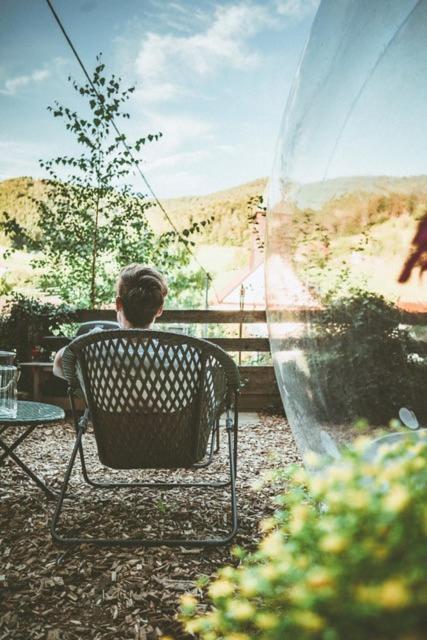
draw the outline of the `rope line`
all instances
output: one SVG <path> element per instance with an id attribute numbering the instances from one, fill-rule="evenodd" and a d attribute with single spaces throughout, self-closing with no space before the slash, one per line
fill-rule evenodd
<path id="1" fill-rule="evenodd" d="M 195 254 L 188 245 L 188 241 L 181 234 L 163 205 L 155 193 L 148 180 L 143 173 L 139 165 L 138 161 L 133 155 L 126 141 L 123 137 L 113 118 L 111 118 L 111 122 L 114 129 L 120 138 L 123 145 L 143 181 L 157 205 L 164 215 L 166 219 L 182 241 L 187 251 L 193 258 L 205 275 L 208 282 L 212 284 L 212 277 L 208 271 L 202 265 Z M 93 82 L 85 66 L 53 5 L 51 0 L 46 0 L 48 6 L 62 33 L 74 55 L 86 78 L 97 97 L 101 105 L 103 104 L 100 95 Z M 213 288 L 218 300 L 219 299 L 214 286 Z"/>

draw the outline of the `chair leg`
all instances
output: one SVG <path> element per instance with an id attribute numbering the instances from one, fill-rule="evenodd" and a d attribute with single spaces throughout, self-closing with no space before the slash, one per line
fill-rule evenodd
<path id="1" fill-rule="evenodd" d="M 219 420 L 217 420 L 215 425 L 212 430 L 210 442 L 210 448 L 208 458 L 205 462 L 201 463 L 197 463 L 193 464 L 191 468 L 196 469 L 208 467 L 212 463 L 213 455 L 217 453 L 218 449 L 214 447 L 215 436 L 218 441 Z"/>
<path id="2" fill-rule="evenodd" d="M 60 493 L 57 502 L 50 527 L 52 537 L 57 542 L 66 542 L 66 540 L 57 533 L 56 528 L 62 509 L 63 503 L 68 486 L 70 477 L 74 466 L 77 454 L 81 445 L 81 441 L 83 433 L 82 429 L 78 432 L 69 463 L 67 467 Z"/>
<path id="3" fill-rule="evenodd" d="M 84 415 L 80 417 L 79 416 L 76 409 L 74 396 L 71 387 L 68 391 L 69 399 L 73 417 L 74 427 L 76 434 L 78 434 L 81 427 L 86 431 L 88 420 L 88 411 L 86 408 Z M 83 477 L 85 482 L 91 486 L 96 488 L 99 484 L 94 481 L 90 478 L 87 470 L 87 466 L 85 460 L 83 448 L 80 442 L 79 450 L 79 454 L 82 472 Z"/>
<path id="4" fill-rule="evenodd" d="M 216 445 L 214 453 L 216 454 L 219 452 L 220 444 L 220 426 L 219 421 L 220 423 L 220 418 L 217 419 L 216 432 Z"/>
<path id="5" fill-rule="evenodd" d="M 53 516 L 50 528 L 52 537 L 55 542 L 62 544 L 93 544 L 99 546 L 135 546 L 154 547 L 158 546 L 207 547 L 213 547 L 228 544 L 234 537 L 238 528 L 235 466 L 232 433 L 236 434 L 234 424 L 229 424 L 227 431 L 228 440 L 229 472 L 230 478 L 227 483 L 230 487 L 231 515 L 231 530 L 224 538 L 197 539 L 191 540 L 178 538 L 166 539 L 126 538 L 122 539 L 112 538 L 66 537 L 57 533 L 57 525 L 62 511 L 63 503 L 72 471 L 76 460 L 77 454 L 82 447 L 82 437 L 85 430 L 81 429 L 77 434 L 76 439 Z M 225 486 L 221 483 L 142 483 L 137 485 L 130 483 L 114 484 L 119 487 L 156 486 L 162 489 L 195 486 L 217 488 Z"/>
<path id="6" fill-rule="evenodd" d="M 234 442 L 233 453 L 235 469 L 237 475 L 237 457 L 238 437 L 238 428 L 239 410 L 238 403 L 239 397 L 236 391 L 234 402 Z"/>
<path id="7" fill-rule="evenodd" d="M 234 537 L 238 529 L 237 505 L 236 488 L 236 469 L 234 451 L 233 445 L 235 441 L 237 434 L 237 425 L 233 425 L 230 429 L 227 430 L 228 441 L 229 457 L 230 479 L 230 489 L 232 524 L 232 530 L 230 534 L 229 541 Z M 232 443 L 232 433 L 233 435 L 233 444 Z"/>

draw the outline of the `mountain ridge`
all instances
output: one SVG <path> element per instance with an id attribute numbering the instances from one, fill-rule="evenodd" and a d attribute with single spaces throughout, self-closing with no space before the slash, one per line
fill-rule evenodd
<path id="1" fill-rule="evenodd" d="M 247 217 L 249 211 L 248 204 L 250 200 L 262 194 L 267 182 L 267 178 L 260 178 L 246 183 L 201 196 L 189 196 L 164 199 L 162 203 L 178 229 L 182 229 L 195 222 L 214 217 L 214 221 L 200 234 L 199 241 L 208 244 L 218 244 L 249 247 L 251 232 Z M 25 176 L 0 180 L 0 215 L 6 212 L 33 234 L 37 236 L 37 225 L 38 215 L 36 205 L 31 201 L 32 197 L 43 199 L 44 181 Z M 160 232 L 170 230 L 170 225 L 157 205 L 147 210 L 147 216 L 155 231 Z M 5 239 L 0 237 L 0 244 L 6 244 Z"/>

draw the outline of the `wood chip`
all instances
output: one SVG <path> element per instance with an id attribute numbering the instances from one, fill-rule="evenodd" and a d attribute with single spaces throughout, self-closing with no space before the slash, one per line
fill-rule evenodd
<path id="1" fill-rule="evenodd" d="M 166 634 L 176 640 L 194 640 L 177 621 L 179 600 L 183 592 L 203 594 L 204 590 L 196 586 L 199 576 L 212 576 L 221 565 L 237 562 L 230 554 L 231 546 L 205 549 L 169 548 L 96 548 L 89 544 L 65 549 L 53 545 L 48 528 L 54 507 L 11 460 L 1 468 L 2 498 L 0 505 L 0 585 L 3 597 L 0 606 L 0 640 L 79 640 L 90 635 L 93 640 L 156 640 Z M 144 490 L 97 491 L 86 486 L 77 464 L 70 483 L 71 499 L 65 501 L 61 531 L 75 534 L 86 533 L 92 536 L 132 536 L 136 535 L 171 536 L 186 532 L 199 536 L 214 536 L 224 532 L 229 523 L 229 503 L 226 491 L 193 490 L 189 492 L 174 490 L 166 491 Z M 258 423 L 242 425 L 239 438 L 238 493 L 240 530 L 234 542 L 253 549 L 260 535 L 258 522 L 272 513 L 274 506 L 271 499 L 276 489 L 268 486 L 255 493 L 252 482 L 266 471 L 299 461 L 288 424 L 281 416 L 262 416 Z M 41 426 L 18 448 L 23 460 L 54 488 L 58 490 L 65 471 L 74 437 L 73 424 L 67 423 L 48 430 Z M 168 471 L 167 478 L 216 478 L 228 469 L 223 437 L 220 454 L 209 471 Z M 85 438 L 85 458 L 93 479 L 101 479 L 111 472 L 99 464 L 95 442 L 90 433 Z M 130 479 L 143 478 L 149 481 L 159 477 L 159 471 L 128 472 Z M 201 603 L 201 609 L 208 608 L 208 600 Z M 121 472 L 115 478 L 125 477 Z"/>

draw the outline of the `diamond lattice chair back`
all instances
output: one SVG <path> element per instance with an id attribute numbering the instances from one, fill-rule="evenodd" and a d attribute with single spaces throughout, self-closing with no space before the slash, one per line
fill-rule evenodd
<path id="1" fill-rule="evenodd" d="M 238 369 L 231 357 L 220 348 L 206 341 L 179 334 L 149 330 L 133 329 L 101 331 L 76 338 L 64 351 L 64 371 L 69 384 L 69 392 L 76 431 L 76 441 L 58 501 L 51 528 L 54 539 L 61 542 L 97 542 L 103 544 L 153 544 L 207 545 L 228 543 L 237 531 L 237 515 L 235 491 L 238 415 L 237 401 L 240 384 Z M 97 488 L 149 487 L 163 489 L 196 486 L 219 488 L 230 486 L 231 497 L 232 529 L 225 538 L 200 540 L 108 539 L 96 540 L 85 537 L 66 538 L 58 534 L 57 526 L 72 469 L 79 451 L 85 481 Z M 197 468 L 209 466 L 219 445 L 220 416 L 225 413 L 230 477 L 224 482 L 98 482 L 91 479 L 86 466 L 83 449 L 83 439 L 89 419 L 92 424 L 100 462 L 105 466 L 116 469 L 156 469 Z M 84 396 L 87 408 L 83 417 L 79 417 L 74 400 L 77 395 Z"/>

